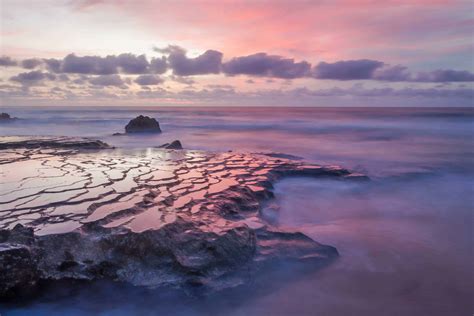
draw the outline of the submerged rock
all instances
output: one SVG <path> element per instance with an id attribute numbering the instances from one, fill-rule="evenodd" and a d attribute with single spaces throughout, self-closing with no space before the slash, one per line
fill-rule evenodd
<path id="1" fill-rule="evenodd" d="M 170 143 L 166 143 L 160 146 L 159 147 L 159 148 L 170 149 L 176 149 L 178 150 L 183 149 L 181 142 L 178 140 L 174 140 L 174 141 Z"/>
<path id="2" fill-rule="evenodd" d="M 126 133 L 160 133 L 161 131 L 158 121 L 156 119 L 141 115 L 133 119 L 126 125 L 125 129 Z"/>
<path id="3" fill-rule="evenodd" d="M 275 158 L 281 158 L 295 160 L 300 160 L 304 159 L 302 157 L 289 154 L 281 153 L 276 153 L 272 152 L 274 153 L 262 153 L 260 154 Z"/>
<path id="4" fill-rule="evenodd" d="M 0 196 L 0 207 L 8 211 L 0 212 L 0 296 L 17 295 L 19 289 L 29 289 L 39 282 L 51 282 L 61 280 L 87 280 L 109 279 L 147 287 L 191 285 L 210 290 L 217 290 L 235 286 L 246 282 L 272 262 L 282 260 L 313 263 L 316 268 L 338 256 L 337 250 L 333 247 L 320 244 L 300 232 L 284 231 L 274 227 L 260 215 L 262 202 L 272 197 L 272 183 L 285 176 L 331 177 L 337 179 L 363 179 L 362 175 L 355 175 L 345 169 L 334 166 L 325 167 L 288 159 L 276 158 L 255 154 L 231 153 L 209 153 L 183 150 L 166 153 L 152 149 L 125 154 L 117 149 L 104 152 L 65 152 L 59 149 L 34 148 L 30 149 L 11 149 L 0 152 L 5 195 Z M 16 171 L 21 168 L 30 168 L 27 179 Z"/>

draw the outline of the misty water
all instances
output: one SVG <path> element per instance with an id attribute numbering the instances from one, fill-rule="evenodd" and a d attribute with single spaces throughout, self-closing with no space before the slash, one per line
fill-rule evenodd
<path id="1" fill-rule="evenodd" d="M 179 292 L 163 291 L 148 291 L 108 284 L 74 292 L 33 301 L 23 306 L 8 306 L 7 316 L 33 313 L 42 315 L 87 314 L 116 315 L 135 314 L 156 315 L 470 315 L 473 311 L 472 247 L 474 172 L 474 109 L 458 108 L 198 108 L 27 107 L 4 107 L 0 110 L 22 119 L 0 126 L 0 135 L 62 135 L 95 137 L 117 147 L 138 148 L 156 146 L 179 138 L 185 148 L 216 151 L 280 152 L 297 156 L 307 161 L 325 164 L 336 164 L 367 174 L 372 180 L 368 182 L 347 182 L 294 178 L 285 179 L 275 184 L 275 199 L 269 201 L 263 212 L 266 219 L 276 225 L 300 231 L 319 242 L 335 246 L 341 257 L 326 267 L 316 270 L 282 264 L 271 269 L 243 290 L 197 299 Z M 158 135 L 112 136 L 113 132 L 122 132 L 126 122 L 139 114 L 154 116 L 160 123 L 163 133 Z"/>

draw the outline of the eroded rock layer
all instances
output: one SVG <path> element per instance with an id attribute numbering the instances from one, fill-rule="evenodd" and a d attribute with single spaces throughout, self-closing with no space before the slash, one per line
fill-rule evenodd
<path id="1" fill-rule="evenodd" d="M 326 167 L 258 154 L 236 153 L 210 153 L 194 151 L 174 151 L 155 149 L 128 151 L 113 149 L 97 151 L 47 147 L 0 149 L 0 276 L 0 296 L 13 295 L 35 285 L 41 279 L 51 280 L 72 279 L 91 280 L 107 278 L 143 286 L 180 285 L 189 284 L 217 289 L 232 286 L 243 281 L 230 275 L 239 269 L 253 270 L 275 259 L 312 260 L 319 263 L 337 256 L 336 248 L 319 244 L 301 233 L 280 231 L 265 222 L 260 216 L 261 202 L 272 196 L 271 183 L 280 177 L 290 175 L 318 177 L 364 178 L 339 167 L 332 166 Z"/>
<path id="2" fill-rule="evenodd" d="M 99 140 L 95 140 L 87 138 L 68 137 L 48 136 L 2 136 L 0 139 L 0 150 L 19 148 L 42 148 L 81 149 L 102 149 L 111 148 L 109 145 Z"/>

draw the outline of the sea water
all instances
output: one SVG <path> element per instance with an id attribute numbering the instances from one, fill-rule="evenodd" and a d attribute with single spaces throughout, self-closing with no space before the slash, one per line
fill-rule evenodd
<path id="1" fill-rule="evenodd" d="M 338 165 L 367 174 L 372 180 L 368 182 L 345 182 L 294 178 L 284 179 L 275 185 L 275 198 L 263 212 L 264 216 L 275 225 L 301 231 L 317 241 L 337 247 L 341 257 L 324 269 L 291 274 L 290 267 L 268 272 L 272 280 L 255 283 L 254 290 L 196 300 L 176 294 L 150 293 L 135 289 L 125 292 L 126 299 L 106 301 L 114 294 L 114 285 L 97 290 L 102 296 L 83 293 L 33 303 L 8 310 L 9 314 L 35 313 L 42 314 L 85 314 L 122 315 L 126 314 L 229 315 L 472 315 L 473 283 L 472 274 L 474 163 L 474 110 L 470 108 L 347 108 L 235 107 L 231 108 L 151 107 L 4 107 L 0 110 L 21 119 L 0 125 L 0 135 L 58 135 L 94 137 L 118 147 L 155 147 L 179 138 L 185 148 L 215 151 L 279 152 L 294 155 L 310 162 Z M 111 136 L 117 132 L 123 132 L 126 122 L 140 114 L 156 117 L 164 133 L 143 135 Z"/>

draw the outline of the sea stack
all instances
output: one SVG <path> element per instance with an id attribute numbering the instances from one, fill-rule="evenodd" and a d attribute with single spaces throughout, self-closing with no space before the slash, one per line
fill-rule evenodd
<path id="1" fill-rule="evenodd" d="M 146 116 L 141 115 L 131 120 L 125 127 L 125 129 L 126 133 L 161 133 L 161 130 L 158 122 L 156 119 Z"/>

